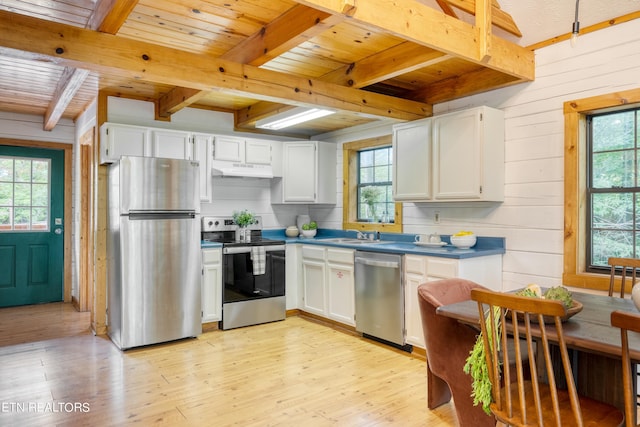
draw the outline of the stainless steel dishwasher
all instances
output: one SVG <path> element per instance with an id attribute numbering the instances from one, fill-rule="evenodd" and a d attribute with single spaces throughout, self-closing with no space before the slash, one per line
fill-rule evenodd
<path id="1" fill-rule="evenodd" d="M 380 339 L 405 348 L 404 291 L 402 276 L 402 255 L 372 252 L 355 251 L 355 298 L 356 330 L 363 333 L 363 336 Z"/>

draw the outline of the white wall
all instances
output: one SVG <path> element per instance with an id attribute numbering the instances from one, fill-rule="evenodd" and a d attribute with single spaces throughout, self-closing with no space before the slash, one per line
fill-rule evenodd
<path id="1" fill-rule="evenodd" d="M 501 204 L 483 204 L 445 205 L 405 203 L 404 210 L 405 233 L 438 231 L 447 235 L 461 229 L 473 229 L 478 235 L 506 237 L 507 250 L 503 262 L 503 281 L 505 289 L 513 289 L 531 283 L 549 286 L 561 283 L 563 263 L 563 184 L 564 180 L 563 161 L 564 127 L 563 104 L 566 101 L 631 89 L 640 87 L 640 19 L 581 36 L 575 48 L 571 48 L 568 41 L 536 50 L 536 81 L 433 106 L 435 114 L 484 105 L 502 109 L 505 113 L 506 148 L 505 201 Z M 338 206 L 331 211 L 311 209 L 311 216 L 327 215 L 326 225 L 334 225 L 341 215 L 342 207 Z M 350 134 L 348 138 L 337 132 L 323 137 L 340 143 L 369 137 Z M 433 220 L 435 210 L 440 211 L 441 223 L 437 226 Z"/>

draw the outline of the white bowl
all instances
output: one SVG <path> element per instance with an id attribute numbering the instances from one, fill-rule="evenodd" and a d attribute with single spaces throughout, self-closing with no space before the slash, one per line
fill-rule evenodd
<path id="1" fill-rule="evenodd" d="M 455 246 L 460 249 L 467 249 L 472 247 L 477 243 L 477 238 L 475 234 L 470 235 L 456 236 L 452 235 L 450 238 L 451 244 Z"/>
<path id="2" fill-rule="evenodd" d="M 302 230 L 302 234 L 304 237 L 308 237 L 310 238 L 315 236 L 317 232 L 316 228 L 311 230 Z"/>

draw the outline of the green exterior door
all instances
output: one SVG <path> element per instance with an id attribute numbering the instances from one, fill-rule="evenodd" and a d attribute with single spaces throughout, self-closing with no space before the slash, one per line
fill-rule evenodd
<path id="1" fill-rule="evenodd" d="M 57 150 L 7 146 L 0 146 L 0 307 L 14 306 L 59 301 L 63 300 L 64 196 L 64 150 Z"/>

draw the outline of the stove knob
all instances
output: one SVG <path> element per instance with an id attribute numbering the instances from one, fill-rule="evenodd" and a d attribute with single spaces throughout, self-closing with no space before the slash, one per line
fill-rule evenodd
<path id="1" fill-rule="evenodd" d="M 215 226 L 218 227 L 219 225 L 219 221 L 215 221 Z"/>

